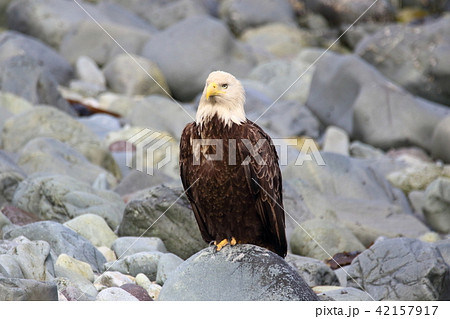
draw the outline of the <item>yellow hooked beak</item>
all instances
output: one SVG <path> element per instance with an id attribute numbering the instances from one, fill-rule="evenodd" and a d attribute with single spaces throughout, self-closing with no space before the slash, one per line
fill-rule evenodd
<path id="1" fill-rule="evenodd" d="M 227 93 L 224 91 L 219 89 L 219 85 L 217 83 L 213 82 L 207 86 L 206 94 L 206 98 L 208 101 L 210 96 L 214 96 Z"/>

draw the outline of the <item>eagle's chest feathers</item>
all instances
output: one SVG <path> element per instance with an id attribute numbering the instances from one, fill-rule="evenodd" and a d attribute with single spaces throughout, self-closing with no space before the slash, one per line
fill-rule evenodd
<path id="1" fill-rule="evenodd" d="M 242 138 L 242 126 L 237 124 L 227 125 L 221 120 L 214 116 L 210 121 L 205 122 L 198 126 L 197 131 L 197 139 L 190 142 L 193 147 L 194 161 L 202 166 L 213 168 L 217 168 L 219 167 L 223 170 L 229 170 L 230 166 L 234 166 L 234 171 L 238 155 L 236 151 L 237 143 L 240 143 Z"/>

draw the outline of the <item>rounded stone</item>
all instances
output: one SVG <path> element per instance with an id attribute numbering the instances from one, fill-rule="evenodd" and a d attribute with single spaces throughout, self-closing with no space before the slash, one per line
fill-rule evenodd
<path id="1" fill-rule="evenodd" d="M 204 249 L 191 257 L 180 265 L 165 282 L 158 300 L 286 300 L 317 300 L 316 296 L 296 271 L 277 255 L 261 247 L 250 245 L 237 245 L 232 247 L 226 246 L 218 253 L 211 247 Z"/>

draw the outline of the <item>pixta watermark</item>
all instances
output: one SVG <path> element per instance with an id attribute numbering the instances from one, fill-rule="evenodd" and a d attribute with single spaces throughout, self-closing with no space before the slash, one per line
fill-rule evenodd
<path id="1" fill-rule="evenodd" d="M 265 139 L 260 139 L 256 142 L 248 139 L 194 139 L 192 142 L 192 161 L 193 165 L 200 165 L 204 160 L 213 161 L 227 161 L 229 165 L 248 165 L 252 160 L 258 165 L 267 165 L 263 154 L 270 141 Z M 161 169 L 172 161 L 178 161 L 178 152 L 173 151 L 172 147 L 174 147 L 173 138 L 166 134 L 148 129 L 144 129 L 127 140 L 126 147 L 126 165 L 129 167 L 153 176 L 155 169 Z M 326 165 L 320 153 L 317 145 L 313 139 L 279 138 L 275 138 L 271 140 L 277 151 L 280 166 L 285 166 L 289 165 L 300 166 L 307 161 L 312 161 L 321 166 Z"/>

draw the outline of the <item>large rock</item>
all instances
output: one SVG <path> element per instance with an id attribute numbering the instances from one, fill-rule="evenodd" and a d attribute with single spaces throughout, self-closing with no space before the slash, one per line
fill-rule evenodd
<path id="1" fill-rule="evenodd" d="M 157 271 L 156 282 L 158 284 L 163 285 L 166 280 L 174 273 L 176 269 L 183 261 L 181 258 L 171 253 L 167 253 L 167 254 L 162 255 L 160 259 L 159 259 Z"/>
<path id="2" fill-rule="evenodd" d="M 147 42 L 142 50 L 141 55 L 156 63 L 164 75 L 171 91 L 176 99 L 183 101 L 191 100 L 203 89 L 205 80 L 210 72 L 216 70 L 223 70 L 231 73 L 238 77 L 246 74 L 254 64 L 253 60 L 245 50 L 232 36 L 225 25 L 219 20 L 205 16 L 195 16 L 177 23 L 155 35 Z"/>
<path id="3" fill-rule="evenodd" d="M 125 205 L 120 197 L 115 193 L 111 191 L 96 189 L 71 177 L 62 175 L 35 174 L 20 183 L 14 195 L 13 204 L 19 208 L 34 213 L 40 218 L 46 220 L 53 220 L 61 222 L 65 222 L 75 217 L 89 213 L 101 216 L 108 224 L 112 229 L 116 229 L 122 220 L 122 216 Z"/>
<path id="4" fill-rule="evenodd" d="M 135 103 L 129 113 L 127 119 L 132 126 L 144 127 L 150 129 L 156 130 L 159 132 L 166 132 L 178 139 L 181 135 L 183 130 L 187 123 L 192 122 L 195 116 L 192 112 L 184 111 L 184 107 L 165 96 L 157 95 L 151 95 Z"/>
<path id="5" fill-rule="evenodd" d="M 295 300 L 318 300 L 316 296 L 296 271 L 277 255 L 263 248 L 251 245 L 237 245 L 233 247 L 227 246 L 220 251 L 216 253 L 212 247 L 202 250 L 181 264 L 165 282 L 158 300 L 201 300 L 205 301 L 210 300 Z"/>
<path id="6" fill-rule="evenodd" d="M 389 26 L 366 38 L 358 44 L 355 52 L 378 69 L 387 77 L 412 93 L 442 104 L 450 105 L 450 59 L 447 48 L 450 44 L 450 17 L 446 16 L 422 25 L 409 26 L 400 24 Z"/>
<path id="7" fill-rule="evenodd" d="M 447 300 L 450 292 L 449 278 L 450 274 L 449 266 L 444 261 L 439 251 L 432 245 L 416 239 L 404 238 L 397 238 L 380 241 L 356 257 L 348 270 L 349 277 L 355 279 L 357 284 L 349 279 L 348 284 L 356 288 L 362 288 L 376 300 L 397 300 L 420 301 Z"/>
<path id="8" fill-rule="evenodd" d="M 43 281 L 49 281 L 53 279 L 55 275 L 53 265 L 54 261 L 50 254 L 50 247 L 47 242 L 39 240 L 35 241 L 31 241 L 21 236 L 11 241 L 0 241 L 0 245 L 7 248 L 4 254 L 0 249 L 0 274 L 5 277 L 31 279 Z"/>
<path id="9" fill-rule="evenodd" d="M 67 175 L 92 186 L 100 175 L 104 175 L 110 189 L 117 185 L 117 179 L 108 171 L 88 161 L 81 153 L 62 142 L 53 138 L 39 137 L 30 141 L 20 150 L 17 164 L 28 174 L 43 172 L 51 174 Z"/>
<path id="10" fill-rule="evenodd" d="M 106 81 L 105 77 L 102 72 L 97 65 L 94 60 L 87 56 L 83 56 L 78 57 L 75 64 L 75 74 L 79 80 L 90 84 L 95 85 L 102 89 L 105 89 Z"/>
<path id="11" fill-rule="evenodd" d="M 352 138 L 385 149 L 415 145 L 427 150 L 431 150 L 431 141 L 434 130 L 441 118 L 450 113 L 448 108 L 413 96 L 390 82 L 372 66 L 356 56 L 352 55 L 341 56 L 333 54 L 325 55 L 318 63 L 311 84 L 307 105 L 324 124 L 338 126 L 347 131 Z"/>
<path id="12" fill-rule="evenodd" d="M 9 28 L 38 38 L 52 47 L 58 48 L 64 34 L 74 25 L 83 20 L 89 18 L 86 14 L 76 3 L 71 1 L 51 0 L 22 0 L 18 1 L 13 1 L 8 8 L 7 12 L 8 18 L 8 26 Z M 81 6 L 87 10 L 92 16 L 98 20 L 101 15 L 99 11 L 95 10 L 94 6 L 83 1 L 80 1 Z"/>
<path id="13" fill-rule="evenodd" d="M 64 84 L 73 76 L 73 70 L 71 66 L 58 52 L 32 37 L 13 31 L 7 31 L 0 34 L 0 61 L 3 61 L 11 57 L 18 55 L 27 55 L 39 62 L 48 72 L 52 74 L 57 83 Z"/>
<path id="14" fill-rule="evenodd" d="M 329 213 L 320 218 L 312 219 L 305 222 L 295 230 L 291 237 L 290 241 L 291 251 L 295 254 L 322 260 L 330 258 L 338 253 L 344 252 L 363 251 L 365 248 L 352 232 L 341 224 L 333 214 Z"/>
<path id="15" fill-rule="evenodd" d="M 85 156 L 91 162 L 104 168 L 113 173 L 115 177 L 120 177 L 120 169 L 111 154 L 101 140 L 100 140 L 85 126 L 66 114 L 51 107 L 43 107 L 36 107 L 29 111 L 15 116 L 11 118 L 5 123 L 1 137 L 3 148 L 8 151 L 15 152 L 19 151 L 28 142 L 32 139 L 39 137 L 47 137 L 56 139 L 74 148 Z"/>
<path id="16" fill-rule="evenodd" d="M 156 279 L 158 268 L 158 264 L 160 260 L 163 255 L 163 253 L 156 251 L 151 252 L 141 252 L 126 256 L 113 262 L 106 263 L 104 266 L 104 271 L 115 271 L 135 277 L 137 274 L 142 273 L 147 276 L 150 280 L 155 281 Z"/>
<path id="17" fill-rule="evenodd" d="M 240 37 L 240 40 L 247 44 L 254 50 L 257 55 L 267 59 L 280 58 L 287 59 L 295 57 L 303 47 L 312 47 L 317 45 L 311 34 L 306 31 L 293 26 L 280 23 L 273 23 L 246 30 Z"/>
<path id="18" fill-rule="evenodd" d="M 205 5 L 201 1 L 191 0 L 179 0 L 175 1 L 157 1 L 151 2 L 150 6 L 152 5 L 156 8 L 151 8 L 139 13 L 148 21 L 153 25 L 160 29 L 164 29 L 184 19 L 195 16 L 202 15 L 207 15 L 208 11 Z"/>
<path id="19" fill-rule="evenodd" d="M 32 241 L 39 240 L 45 241 L 50 244 L 52 251 L 58 256 L 63 253 L 64 253 L 78 260 L 86 262 L 91 265 L 94 271 L 99 272 L 106 261 L 103 255 L 86 239 L 77 234 L 75 231 L 56 222 L 48 221 L 42 221 L 15 228 L 10 230 L 3 235 L 5 239 L 15 238 L 19 236 L 24 236 Z"/>
<path id="20" fill-rule="evenodd" d="M 120 54 L 113 58 L 110 62 L 106 64 L 103 70 L 108 86 L 115 92 L 127 95 L 146 95 L 159 94 L 163 95 L 170 94 L 170 90 L 162 73 L 156 64 L 143 57 L 137 56 L 130 56 L 127 54 Z"/>
<path id="21" fill-rule="evenodd" d="M 3 129 L 4 122 L 11 117 L 22 112 L 29 110 L 34 106 L 25 99 L 17 95 L 13 94 L 9 92 L 4 92 L 0 91 L 0 133 Z"/>
<path id="22" fill-rule="evenodd" d="M 447 163 L 450 163 L 450 116 L 447 116 L 440 121 L 435 129 L 432 137 L 431 146 L 431 152 L 434 158 L 437 158 Z"/>
<path id="23" fill-rule="evenodd" d="M 114 190 L 117 193 L 122 196 L 130 194 L 155 186 L 163 184 L 173 183 L 174 179 L 159 170 L 155 171 L 153 175 L 149 175 L 144 172 L 133 170 L 123 178 Z"/>
<path id="24" fill-rule="evenodd" d="M 69 272 L 73 272 L 92 282 L 94 281 L 94 274 L 91 267 L 88 263 L 80 261 L 67 255 L 63 253 L 59 255 L 55 263 L 55 267 L 59 267 L 64 269 L 64 270 Z"/>
<path id="25" fill-rule="evenodd" d="M 0 277 L 0 300 L 3 301 L 58 301 L 58 293 L 56 284 L 51 282 L 45 282 L 34 280 L 28 279 L 8 278 L 4 278 Z"/>
<path id="26" fill-rule="evenodd" d="M 18 185 L 26 176 L 25 172 L 11 159 L 6 152 L 0 149 L 0 206 L 5 203 L 11 202 L 13 198 L 14 193 Z"/>
<path id="27" fill-rule="evenodd" d="M 116 287 L 111 287 L 103 290 L 97 295 L 96 300 L 99 301 L 107 301 L 111 302 L 118 301 L 139 301 L 139 299 L 138 299 L 130 293 L 123 289 Z"/>
<path id="28" fill-rule="evenodd" d="M 68 227 L 75 231 L 80 235 L 89 240 L 94 246 L 99 247 L 103 246 L 109 248 L 117 238 L 117 237 L 108 225 L 103 218 L 98 215 L 92 214 L 84 214 L 64 223 L 64 226 Z"/>
<path id="29" fill-rule="evenodd" d="M 427 188 L 425 192 L 425 202 L 423 207 L 423 211 L 425 218 L 426 222 L 435 230 L 444 233 L 450 233 L 450 178 L 438 178 L 430 184 Z"/>
<path id="30" fill-rule="evenodd" d="M 354 1 L 348 0 L 305 0 L 306 8 L 316 13 L 323 15 L 331 24 L 338 25 L 345 25 L 354 23 L 357 20 L 363 22 L 389 22 L 395 20 L 395 10 L 390 1 L 386 0 L 377 1 L 367 0 Z"/>
<path id="31" fill-rule="evenodd" d="M 55 267 L 55 272 L 58 277 L 54 280 L 58 283 L 58 288 L 59 292 L 66 296 L 68 300 L 78 300 L 82 301 L 95 300 L 95 297 L 98 293 L 96 288 L 93 283 L 81 275 L 76 271 L 69 268 L 63 267 L 58 264 Z"/>
<path id="32" fill-rule="evenodd" d="M 151 252 L 156 251 L 166 253 L 167 251 L 164 244 L 160 238 L 154 237 L 118 237 L 113 243 L 111 247 L 114 252 L 119 259 L 136 253 L 143 252 Z"/>
<path id="33" fill-rule="evenodd" d="M 255 120 L 258 119 L 258 125 L 271 132 L 273 132 L 272 138 L 286 138 L 300 136 L 307 136 L 313 138 L 319 137 L 319 135 L 321 124 L 308 108 L 296 101 L 288 100 L 278 100 L 269 111 L 263 114 L 264 110 L 260 112 L 255 112 L 247 113 L 247 117 L 251 120 Z"/>
<path id="34" fill-rule="evenodd" d="M 68 103 L 60 94 L 57 87 L 57 83 L 54 77 L 46 67 L 42 65 L 42 61 L 37 60 L 27 55 L 17 55 L 1 60 L 0 61 L 0 91 L 9 92 L 24 98 L 33 104 L 46 104 L 51 105 L 70 114 L 75 114 Z"/>
<path id="35" fill-rule="evenodd" d="M 286 262 L 295 269 L 297 270 L 300 275 L 310 287 L 319 286 L 335 286 L 339 285 L 339 281 L 334 271 L 326 264 L 322 261 L 317 259 L 291 254 L 286 255 Z"/>
<path id="36" fill-rule="evenodd" d="M 294 12 L 289 0 L 276 1 L 270 0 L 226 0 L 220 2 L 219 15 L 224 21 L 226 21 L 232 31 L 238 34 L 251 27 L 254 27 L 269 23 L 277 22 L 294 24 Z"/>
<path id="37" fill-rule="evenodd" d="M 323 160 L 322 165 L 315 161 L 305 161 L 300 165 L 291 164 L 283 169 L 284 182 L 297 192 L 302 204 L 303 211 L 291 210 L 287 219 L 287 228 L 292 229 L 297 227 L 304 215 L 314 217 L 324 216 L 328 211 L 334 212 L 339 220 L 367 247 L 379 236 L 393 237 L 402 236 L 416 238 L 430 230 L 414 216 L 406 197 L 401 191 L 392 187 L 379 169 L 385 162 L 381 159 L 373 161 L 347 157 L 339 154 L 322 152 L 319 159 Z M 291 219 L 297 221 L 292 223 Z"/>
<path id="38" fill-rule="evenodd" d="M 268 87 L 275 93 L 274 99 L 282 95 L 282 99 L 292 100 L 296 100 L 303 104 L 307 101 L 310 85 L 315 68 L 314 61 L 322 54 L 326 55 L 322 49 L 303 49 L 296 57 L 290 60 L 286 60 L 278 59 L 259 64 L 248 74 L 249 79 L 257 80 L 264 83 Z M 287 87 L 290 89 L 286 91 Z"/>
<path id="39" fill-rule="evenodd" d="M 123 54 L 125 49 L 129 54 L 138 54 L 141 50 L 143 46 L 152 36 L 149 31 L 134 27 L 121 25 L 110 22 L 106 22 L 102 23 L 102 28 L 108 32 L 111 36 L 106 35 L 104 31 L 93 21 L 89 20 L 85 20 L 75 25 L 66 33 L 61 42 L 60 49 L 61 54 L 71 63 L 75 63 L 78 57 L 82 55 L 88 56 L 94 60 L 98 65 L 103 66 L 118 54 Z M 117 43 L 121 44 L 118 47 Z"/>
<path id="40" fill-rule="evenodd" d="M 189 257 L 208 245 L 203 241 L 188 200 L 183 194 L 182 189 L 178 188 L 173 189 L 163 185 L 149 189 L 148 194 L 144 199 L 137 199 L 128 203 L 125 210 L 122 222 L 118 231 L 119 236 L 134 236 L 157 237 L 162 239 L 168 251 L 173 253 L 184 259 Z"/>

